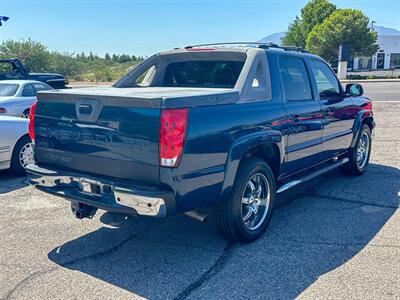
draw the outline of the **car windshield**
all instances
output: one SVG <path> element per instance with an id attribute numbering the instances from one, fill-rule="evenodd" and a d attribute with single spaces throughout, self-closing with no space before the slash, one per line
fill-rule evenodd
<path id="1" fill-rule="evenodd" d="M 171 63 L 168 65 L 166 70 L 163 85 L 167 87 L 194 87 L 217 88 L 233 88 L 235 85 L 244 64 L 244 61 L 206 61 L 201 60 L 197 61 L 191 61 Z"/>
<path id="2" fill-rule="evenodd" d="M 11 96 L 15 95 L 19 87 L 19 85 L 17 84 L 10 84 L 0 83 L 0 96 Z"/>

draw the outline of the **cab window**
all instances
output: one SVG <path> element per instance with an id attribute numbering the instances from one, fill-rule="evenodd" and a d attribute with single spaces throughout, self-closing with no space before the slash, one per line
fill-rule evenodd
<path id="1" fill-rule="evenodd" d="M 279 63 L 279 67 L 284 89 L 287 100 L 308 100 L 312 99 L 311 87 L 307 71 L 303 59 L 297 57 L 289 56 L 281 56 Z"/>
<path id="2" fill-rule="evenodd" d="M 339 83 L 336 77 L 330 68 L 323 62 L 319 61 L 311 60 L 311 66 L 312 72 L 316 82 L 318 91 L 320 98 L 334 97 L 340 95 L 340 88 Z"/>

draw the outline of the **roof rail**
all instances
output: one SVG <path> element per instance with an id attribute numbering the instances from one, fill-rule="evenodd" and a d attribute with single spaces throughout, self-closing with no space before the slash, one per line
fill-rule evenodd
<path id="1" fill-rule="evenodd" d="M 267 43 L 263 42 L 220 42 L 218 43 L 209 43 L 205 44 L 189 45 L 184 47 L 184 49 L 189 49 L 199 47 L 215 46 L 234 45 L 244 45 L 246 46 L 255 45 L 259 48 L 265 49 L 272 48 L 281 49 L 285 51 L 293 51 L 305 53 L 309 52 L 299 47 L 291 46 L 280 46 L 274 43 L 268 42 Z"/>

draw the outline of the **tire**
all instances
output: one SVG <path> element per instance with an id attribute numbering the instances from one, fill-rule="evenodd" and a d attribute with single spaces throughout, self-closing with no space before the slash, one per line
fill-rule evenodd
<path id="1" fill-rule="evenodd" d="M 275 182 L 273 174 L 269 166 L 263 160 L 251 158 L 244 161 L 241 164 L 235 179 L 233 195 L 231 199 L 221 199 L 217 205 L 217 223 L 220 230 L 225 237 L 235 242 L 248 243 L 257 240 L 265 231 L 271 219 L 275 197 Z M 257 198 L 252 196 L 259 192 Z M 260 193 L 259 190 L 258 186 L 262 188 Z M 253 204 L 246 204 L 248 202 Z M 263 203 L 266 205 L 259 205 Z"/>
<path id="2" fill-rule="evenodd" d="M 18 175 L 25 175 L 25 168 L 24 168 L 27 164 L 32 163 L 34 162 L 33 157 L 33 151 L 31 139 L 26 135 L 21 138 L 17 143 L 14 148 L 11 161 L 11 172 Z"/>
<path id="3" fill-rule="evenodd" d="M 370 157 L 372 143 L 371 134 L 371 130 L 367 124 L 363 124 L 359 133 L 357 139 L 355 146 L 349 149 L 348 155 L 349 161 L 341 167 L 341 171 L 345 174 L 353 176 L 359 176 L 363 174 L 366 170 L 368 166 Z M 360 156 L 358 158 L 358 152 L 360 151 L 364 154 L 359 154 Z"/>

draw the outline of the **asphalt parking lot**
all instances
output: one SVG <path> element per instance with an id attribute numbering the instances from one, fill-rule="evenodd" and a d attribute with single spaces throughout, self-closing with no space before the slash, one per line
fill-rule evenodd
<path id="1" fill-rule="evenodd" d="M 219 237 L 212 215 L 205 225 L 183 216 L 165 219 L 129 218 L 101 212 L 91 220 L 78 220 L 73 217 L 66 201 L 40 193 L 27 185 L 25 179 L 13 177 L 6 172 L 0 175 L 0 298 L 8 299 L 123 298 L 176 299 L 273 299 L 308 298 L 353 299 L 400 299 L 400 127 L 399 123 L 400 101 L 399 84 L 366 86 L 366 93 L 378 101 L 374 105 L 377 125 L 369 170 L 364 176 L 354 178 L 342 175 L 336 170 L 280 197 L 268 231 L 259 241 L 247 245 L 231 244 Z M 393 88 L 395 92 L 386 97 L 378 91 Z"/>

